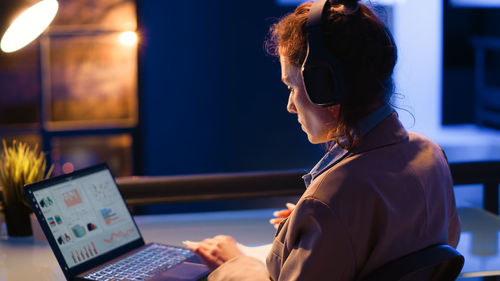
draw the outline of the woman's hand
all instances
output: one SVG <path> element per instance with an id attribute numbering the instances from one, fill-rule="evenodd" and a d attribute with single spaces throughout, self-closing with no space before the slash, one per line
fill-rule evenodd
<path id="1" fill-rule="evenodd" d="M 276 229 L 277 229 L 282 220 L 283 220 L 289 216 L 295 207 L 295 204 L 290 203 L 286 203 L 286 205 L 287 209 L 280 210 L 273 213 L 273 215 L 277 218 L 274 218 L 270 219 L 270 223 L 273 224 Z"/>
<path id="2" fill-rule="evenodd" d="M 243 253 L 238 249 L 236 241 L 230 236 L 222 235 L 218 235 L 213 238 L 209 238 L 199 242 L 184 241 L 183 243 L 188 247 L 186 248 L 197 254 L 208 267 L 212 270 L 214 270 L 221 265 L 227 261 L 238 256 L 243 255 Z"/>

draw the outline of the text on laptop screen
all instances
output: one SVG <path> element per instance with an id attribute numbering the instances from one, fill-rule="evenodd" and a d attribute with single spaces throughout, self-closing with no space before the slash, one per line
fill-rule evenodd
<path id="1" fill-rule="evenodd" d="M 69 268 L 87 261 L 139 238 L 140 234 L 120 194 L 112 176 L 108 170 L 102 170 L 91 174 L 76 178 L 32 192 L 35 198 L 66 262 Z"/>

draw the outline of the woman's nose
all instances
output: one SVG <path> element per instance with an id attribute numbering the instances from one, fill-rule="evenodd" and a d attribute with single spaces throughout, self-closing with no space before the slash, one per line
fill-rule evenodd
<path id="1" fill-rule="evenodd" d="M 290 93 L 287 105 L 287 111 L 290 113 L 295 114 L 297 113 L 295 105 L 292 98 L 292 96 Z"/>

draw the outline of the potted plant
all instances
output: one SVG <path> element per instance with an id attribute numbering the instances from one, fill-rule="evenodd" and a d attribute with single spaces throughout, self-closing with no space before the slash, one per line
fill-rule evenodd
<path id="1" fill-rule="evenodd" d="M 0 186 L 2 186 L 3 198 L 3 206 L 8 236 L 27 236 L 32 235 L 30 218 L 31 208 L 24 194 L 23 189 L 24 185 L 42 180 L 48 178 L 52 172 L 53 165 L 47 171 L 47 164 L 44 152 L 38 152 L 38 146 L 32 147 L 25 143 L 14 140 L 10 146 L 3 140 L 3 149 L 0 154 Z"/>
<path id="2" fill-rule="evenodd" d="M 3 221 L 4 223 L 4 218 L 3 201 L 1 189 L 1 185 L 0 188 L 0 236 L 2 232 Z"/>

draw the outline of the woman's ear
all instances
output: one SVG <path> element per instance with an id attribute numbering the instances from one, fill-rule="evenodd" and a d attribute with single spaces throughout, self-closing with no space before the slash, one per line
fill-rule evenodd
<path id="1" fill-rule="evenodd" d="M 327 109 L 332 115 L 335 119 L 336 120 L 340 119 L 339 118 L 340 112 L 340 104 L 336 104 L 338 105 L 334 105 L 326 107 Z"/>

